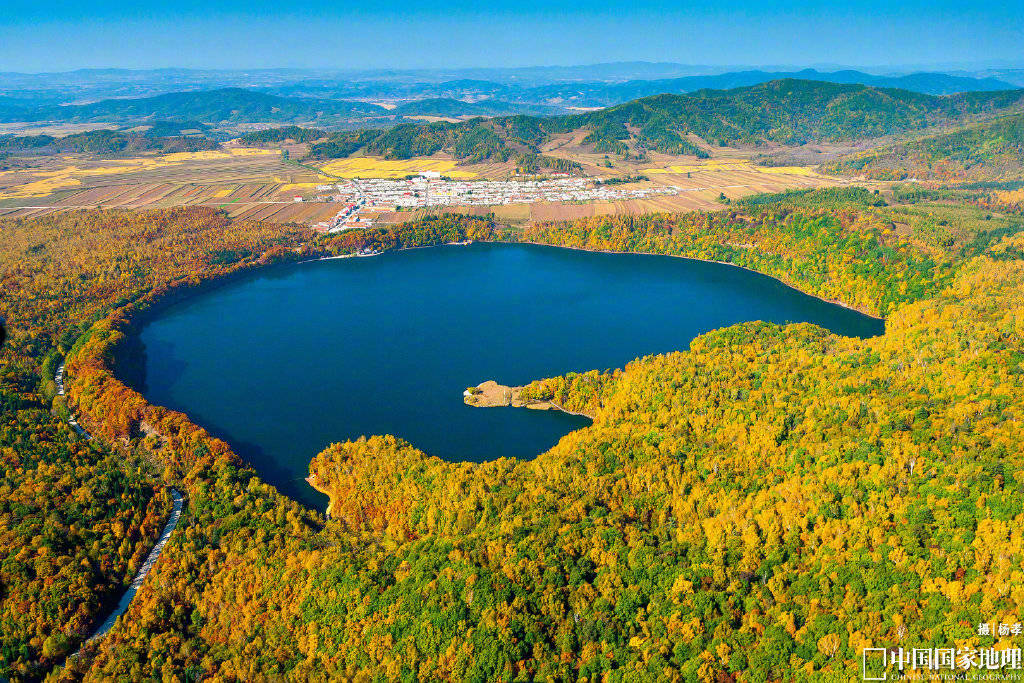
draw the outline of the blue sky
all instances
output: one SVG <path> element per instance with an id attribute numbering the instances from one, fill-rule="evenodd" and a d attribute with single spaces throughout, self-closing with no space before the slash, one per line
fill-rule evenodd
<path id="1" fill-rule="evenodd" d="M 1021 0 L 984 2 L 851 0 L 847 2 L 691 1 L 622 0 L 485 2 L 418 0 L 377 2 L 283 3 L 279 0 L 239 2 L 181 0 L 174 2 L 89 2 L 0 0 L 0 71 L 45 71 L 103 67 L 263 68 L 267 67 L 394 68 L 579 64 L 633 60 L 725 65 L 792 65 L 837 64 L 870 66 L 1005 61 L 1024 63 L 1024 12 Z"/>

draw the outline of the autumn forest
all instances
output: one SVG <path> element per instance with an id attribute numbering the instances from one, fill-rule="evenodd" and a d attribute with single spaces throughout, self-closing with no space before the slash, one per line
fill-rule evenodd
<path id="1" fill-rule="evenodd" d="M 436 215 L 398 225 L 320 236 L 304 228 L 233 220 L 213 209 L 72 211 L 33 219 L 0 219 L 0 307 L 10 329 L 0 365 L 0 674 L 16 680 L 692 680 L 696 681 L 847 680 L 858 674 L 863 647 L 1017 647 L 1011 635 L 978 635 L 977 623 L 1022 621 L 1024 384 L 1024 214 L 1004 192 L 895 186 L 882 192 L 852 188 L 756 195 L 714 212 L 599 217 L 510 228 L 486 216 Z M 397 435 L 370 436 L 309 454 L 311 480 L 330 496 L 329 516 L 281 495 L 230 449 L 182 414 L 153 405 L 118 378 L 121 351 L 136 322 L 160 306 L 268 264 L 332 255 L 443 244 L 467 240 L 536 243 L 604 251 L 656 253 L 727 262 L 765 273 L 812 294 L 886 318 L 886 333 L 869 339 L 841 338 L 810 324 L 747 323 L 708 332 L 675 353 L 640 358 L 619 369 L 537 379 L 523 394 L 594 418 L 535 459 L 456 464 L 431 457 Z M 187 498 L 181 523 L 129 609 L 103 641 L 82 644 L 134 576 L 170 512 L 172 486 Z M 85 440 L 67 422 L 73 415 L 93 437 Z M 53 378 L 65 366 L 63 394 Z"/>

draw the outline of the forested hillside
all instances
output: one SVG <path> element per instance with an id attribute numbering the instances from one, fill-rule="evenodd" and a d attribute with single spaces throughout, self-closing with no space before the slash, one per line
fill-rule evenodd
<path id="1" fill-rule="evenodd" d="M 859 174 L 882 180 L 904 180 L 910 178 L 945 181 L 993 181 L 1024 180 L 1024 114 L 1017 114 L 992 121 L 968 126 L 961 129 L 871 151 L 829 166 L 827 170 L 834 173 Z"/>
<path id="2" fill-rule="evenodd" d="M 561 134 L 580 132 L 584 145 L 601 153 L 638 154 L 648 151 L 705 156 L 708 145 L 777 143 L 785 145 L 861 140 L 1018 111 L 1024 106 L 1024 90 L 973 92 L 939 96 L 895 89 L 794 79 L 782 79 L 729 90 L 702 90 L 688 94 L 653 95 L 596 111 L 564 116 L 538 116 L 551 108 L 492 100 L 468 103 L 449 98 L 432 98 L 405 103 L 392 110 L 362 102 L 279 96 L 240 88 L 174 93 L 145 98 L 104 100 L 82 105 L 47 105 L 24 111 L 20 105 L 0 121 L 31 121 L 145 123 L 159 121 L 198 122 L 223 126 L 274 122 L 361 129 L 336 132 L 311 147 L 313 158 L 338 158 L 358 151 L 401 159 L 444 151 L 466 161 L 506 160 L 516 153 L 538 153 L 542 144 Z M 480 117 L 460 122 L 412 123 L 406 116 L 465 116 Z M 106 133 L 156 145 L 157 134 L 137 135 Z M 257 131 L 245 135 L 271 141 Z M 164 131 L 167 145 L 174 136 Z M 303 137 L 305 143 L 321 138 Z"/>
<path id="3" fill-rule="evenodd" d="M 445 151 L 462 160 L 507 159 L 515 152 L 535 151 L 553 135 L 582 129 L 588 132 L 583 141 L 597 151 L 622 154 L 631 151 L 655 150 L 668 153 L 706 155 L 705 151 L 688 137 L 692 133 L 710 144 L 759 143 L 801 144 L 814 141 L 845 141 L 876 137 L 959 121 L 970 116 L 991 114 L 1024 107 L 1024 90 L 966 93 L 947 96 L 932 96 L 901 90 L 788 79 L 733 90 L 696 92 L 690 95 L 659 95 L 585 114 L 548 118 L 521 116 L 478 119 L 459 123 L 403 124 L 388 130 L 339 133 L 312 148 L 311 155 L 321 158 L 346 156 L 360 149 L 389 158 L 407 158 Z"/>
<path id="4" fill-rule="evenodd" d="M 30 155 L 43 155 L 63 153 L 82 153 L 107 156 L 145 152 L 167 153 L 200 151 L 218 149 L 219 143 L 202 135 L 161 135 L 163 126 L 144 133 L 133 133 L 106 130 L 92 131 L 57 137 L 46 135 L 19 136 L 11 135 L 0 135 L 0 152 Z"/>
<path id="5" fill-rule="evenodd" d="M 514 114 L 535 114 L 539 115 L 556 113 L 560 110 L 553 107 L 526 103 L 517 103 L 491 99 L 473 102 L 468 102 L 451 98 L 426 98 L 407 102 L 393 109 L 394 113 L 406 116 L 418 116 L 422 115 L 433 116 L 496 116 Z"/>
<path id="6" fill-rule="evenodd" d="M 133 449 L 114 449 L 97 440 L 82 441 L 65 421 L 74 408 L 58 395 L 53 376 L 64 355 L 87 340 L 78 336 L 112 308 L 178 281 L 225 272 L 220 260 L 254 259 L 278 244 L 296 240 L 297 233 L 282 233 L 280 227 L 232 223 L 215 212 L 191 209 L 146 214 L 101 212 L 54 216 L 36 221 L 0 220 L 0 313 L 5 317 L 10 337 L 0 351 L 0 525 L 0 676 L 33 679 L 62 660 L 96 626 L 117 601 L 156 538 L 171 506 L 160 478 L 165 464 Z"/>
<path id="7" fill-rule="evenodd" d="M 865 85 L 880 88 L 894 88 L 935 95 L 953 94 L 963 92 L 1014 89 L 1013 84 L 993 78 L 980 79 L 926 72 L 895 76 L 879 76 L 853 70 L 826 72 L 812 69 L 791 72 L 751 70 L 711 75 L 687 76 L 677 78 L 629 81 L 618 83 L 596 82 L 564 83 L 517 89 L 498 90 L 495 94 L 502 97 L 535 102 L 551 101 L 579 106 L 609 106 L 652 95 L 686 93 L 709 89 L 720 90 L 751 86 L 771 81 L 791 79 Z"/>
<path id="8" fill-rule="evenodd" d="M 1021 504 L 1024 374 L 1021 342 L 1024 294 L 1022 216 L 920 196 L 911 205 L 863 191 L 831 191 L 765 196 L 717 213 L 540 224 L 518 233 L 479 218 L 448 216 L 311 243 L 309 234 L 256 224 L 231 224 L 211 210 L 78 213 L 0 223 L 4 278 L 0 301 L 14 337 L 4 350 L 2 451 L 8 463 L 2 522 L 13 529 L 32 516 L 12 491 L 52 488 L 50 497 L 22 496 L 37 503 L 38 543 L 14 542 L 32 575 L 4 574 L 3 673 L 19 678 L 49 667 L 74 644 L 97 609 L 81 602 L 95 584 L 82 559 L 138 556 L 167 509 L 161 485 L 173 483 L 188 494 L 186 517 L 124 619 L 100 646 L 90 646 L 60 678 L 158 678 L 247 680 L 368 675 L 382 678 L 751 680 L 847 678 L 858 673 L 860 647 L 989 646 L 1002 639 L 975 635 L 980 620 L 1021 621 Z M 228 448 L 178 413 L 152 406 L 116 379 L 118 349 L 137 316 L 212 279 L 277 260 L 355 249 L 366 243 L 395 248 L 441 243 L 467 237 L 675 254 L 729 261 L 782 277 L 808 291 L 888 316 L 885 335 L 867 340 L 840 338 L 812 325 L 745 324 L 704 334 L 678 353 L 638 359 L 619 372 L 551 378 L 528 391 L 594 414 L 594 422 L 532 461 L 445 463 L 390 435 L 334 445 L 312 459 L 311 472 L 332 497 L 331 521 L 277 494 Z M 67 355 L 69 408 L 101 438 L 82 446 L 62 423 L 47 377 L 60 356 Z M 18 620 L 38 584 L 54 591 L 31 633 Z M 83 517 L 83 491 L 104 490 L 93 478 L 128 478 L 119 497 L 99 498 Z M 68 559 L 47 565 L 55 544 L 65 542 Z M 115 563 L 105 565 L 114 585 L 130 572 Z M 70 627 L 61 614 L 82 614 Z"/>
<path id="9" fill-rule="evenodd" d="M 336 121 L 354 116 L 387 115 L 387 110 L 376 105 L 354 102 L 283 97 L 240 88 L 224 88 L 215 90 L 171 93 L 143 98 L 120 98 L 79 105 L 57 105 L 29 108 L 22 107 L 8 111 L 0 110 L 0 121 L 106 121 L 121 122 L 137 119 L 159 119 L 196 120 L 208 123 L 215 122 L 313 121 L 323 119 Z"/>
<path id="10" fill-rule="evenodd" d="M 1024 105 L 1024 91 L 1004 91 L 993 93 L 969 93 L 938 97 L 901 90 L 787 79 L 724 91 L 701 91 L 689 96 L 655 96 L 578 117 L 579 124 L 592 126 L 619 125 L 644 129 L 660 119 L 709 141 L 772 142 L 795 144 L 816 140 L 846 140 L 873 137 L 955 120 L 966 115 Z"/>
<path id="11" fill-rule="evenodd" d="M 290 140 L 298 143 L 311 142 L 327 136 L 326 132 L 321 130 L 296 126 L 287 126 L 279 128 L 265 129 L 244 134 L 238 138 L 243 145 L 261 145 L 284 142 Z"/>

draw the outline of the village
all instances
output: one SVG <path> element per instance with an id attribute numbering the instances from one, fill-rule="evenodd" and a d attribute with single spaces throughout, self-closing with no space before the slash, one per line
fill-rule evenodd
<path id="1" fill-rule="evenodd" d="M 410 210 L 433 207 L 456 206 L 491 206 L 523 203 L 613 201 L 679 194 L 681 187 L 664 186 L 627 189 L 607 186 L 601 178 L 581 178 L 558 174 L 549 179 L 492 181 L 451 180 L 436 172 L 425 172 L 413 177 L 402 179 L 354 179 L 341 181 L 335 184 L 317 186 L 313 201 L 337 202 L 344 205 L 332 221 L 320 223 L 318 227 L 329 232 L 338 232 L 349 229 L 371 227 L 374 222 L 374 212 Z"/>

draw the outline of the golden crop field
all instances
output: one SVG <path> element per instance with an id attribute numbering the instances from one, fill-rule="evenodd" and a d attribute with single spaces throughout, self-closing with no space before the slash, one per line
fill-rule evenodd
<path id="1" fill-rule="evenodd" d="M 312 167 L 282 160 L 279 150 L 227 146 L 220 150 L 103 160 L 83 155 L 65 155 L 35 159 L 24 167 L 0 172 L 0 215 L 33 216 L 56 211 L 95 207 L 145 209 L 190 205 L 212 206 L 227 211 L 231 216 L 313 224 L 332 219 L 339 207 L 331 202 L 295 202 L 296 197 L 309 198 L 318 186 L 339 178 L 398 178 L 431 170 L 456 179 L 504 180 L 514 177 L 514 163 L 492 161 L 467 166 L 444 154 L 404 161 L 359 156 L 323 163 L 318 174 Z M 555 143 L 546 153 L 579 161 L 589 177 L 643 175 L 650 179 L 625 187 L 672 186 L 681 188 L 679 195 L 578 204 L 557 202 L 489 207 L 454 207 L 444 209 L 476 214 L 494 212 L 499 220 L 511 223 L 657 211 L 676 212 L 721 208 L 721 194 L 732 200 L 749 194 L 844 184 L 842 180 L 818 174 L 810 166 L 755 166 L 741 150 L 716 150 L 716 158 L 704 160 L 653 153 L 644 160 L 624 160 L 584 150 L 575 137 Z M 411 218 L 410 212 L 377 212 L 375 222 L 399 222 Z"/>
<path id="2" fill-rule="evenodd" d="M 442 158 L 424 158 L 405 160 L 388 160 L 371 157 L 357 157 L 334 160 L 320 167 L 329 176 L 344 178 L 400 178 L 407 175 L 425 172 L 439 172 L 451 178 L 468 179 L 479 177 L 476 172 L 456 169 L 457 164 L 454 160 Z"/>
<path id="3" fill-rule="evenodd" d="M 1009 204 L 1021 203 L 1024 202 L 1024 188 L 1014 190 L 998 190 L 993 193 L 996 198 L 1000 201 Z"/>
<path id="4" fill-rule="evenodd" d="M 699 172 L 750 172 L 771 175 L 814 177 L 823 178 L 809 166 L 755 166 L 749 160 L 741 159 L 710 159 L 696 162 L 697 163 L 672 165 L 664 167 L 642 169 L 645 173 L 654 174 L 681 174 Z"/>
<path id="5" fill-rule="evenodd" d="M 46 197 L 58 190 L 79 187 L 96 177 L 127 175 L 185 165 L 189 162 L 204 161 L 221 161 L 236 158 L 254 157 L 278 154 L 272 150 L 248 148 L 230 148 L 232 149 L 174 153 L 118 160 L 105 165 L 89 165 L 72 163 L 61 167 L 27 171 L 0 171 L 0 199 Z"/>
<path id="6" fill-rule="evenodd" d="M 849 182 L 845 179 L 819 174 L 811 166 L 760 166 L 752 164 L 749 160 L 732 158 L 700 160 L 683 164 L 669 163 L 662 166 L 643 168 L 640 172 L 650 178 L 652 183 L 680 187 L 682 191 L 679 196 L 668 198 L 681 207 L 675 210 L 707 209 L 717 207 L 720 194 L 732 199 L 758 193 L 843 185 Z"/>

